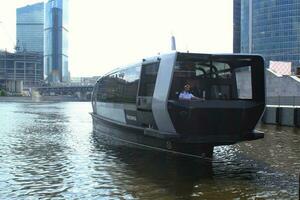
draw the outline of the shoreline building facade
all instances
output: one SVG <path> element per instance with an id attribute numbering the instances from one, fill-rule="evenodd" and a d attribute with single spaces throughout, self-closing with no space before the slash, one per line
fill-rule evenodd
<path id="1" fill-rule="evenodd" d="M 43 50 L 44 50 L 43 46 L 44 24 L 44 4 L 45 3 L 41 2 L 40 3 L 32 4 L 33 5 L 28 5 L 24 7 L 17 8 L 16 13 L 16 40 L 17 42 L 16 47 L 16 51 L 18 52 L 22 52 L 24 51 L 29 52 L 33 52 L 43 54 Z"/>
<path id="2" fill-rule="evenodd" d="M 68 0 L 46 0 L 44 6 L 45 6 L 44 31 L 44 75 L 45 81 L 49 83 L 53 83 L 68 82 L 70 79 L 70 74 L 68 68 L 68 14 Z"/>
<path id="3" fill-rule="evenodd" d="M 277 61 L 292 62 L 292 71 L 295 71 L 300 65 L 300 0 L 287 0 L 283 1 L 275 0 L 234 0 L 234 40 L 233 48 L 235 53 L 250 53 L 262 55 L 265 59 L 266 66 L 269 66 L 270 61 Z"/>
<path id="4" fill-rule="evenodd" d="M 6 89 L 10 86 L 10 88 L 20 84 L 20 83 L 26 88 L 41 86 L 43 82 L 43 58 L 42 54 L 38 53 L 28 52 L 22 52 L 12 53 L 5 51 L 0 51 L 0 87 Z"/>

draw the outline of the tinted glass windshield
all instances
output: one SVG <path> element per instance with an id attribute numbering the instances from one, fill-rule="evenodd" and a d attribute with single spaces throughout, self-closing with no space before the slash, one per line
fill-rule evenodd
<path id="1" fill-rule="evenodd" d="M 177 100 L 182 92 L 188 92 L 197 97 L 207 100 L 213 100 L 220 99 L 224 100 L 241 99 L 252 99 L 252 79 L 250 62 L 236 62 L 233 60 L 219 59 L 215 59 L 207 57 L 197 59 L 193 58 L 189 59 L 182 56 L 179 56 L 175 65 L 174 70 L 173 79 L 170 96 L 170 99 Z M 185 91 L 184 87 L 188 84 L 190 87 L 189 91 Z"/>

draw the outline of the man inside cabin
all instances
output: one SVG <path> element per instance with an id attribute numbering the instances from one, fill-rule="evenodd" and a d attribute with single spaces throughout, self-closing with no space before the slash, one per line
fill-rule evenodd
<path id="1" fill-rule="evenodd" d="M 195 96 L 190 92 L 191 86 L 188 84 L 187 83 L 184 87 L 184 89 L 179 95 L 179 100 L 203 100 L 205 99 L 201 98 Z"/>

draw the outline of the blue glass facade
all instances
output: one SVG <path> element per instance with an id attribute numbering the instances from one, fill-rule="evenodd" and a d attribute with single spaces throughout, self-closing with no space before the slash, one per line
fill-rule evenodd
<path id="1" fill-rule="evenodd" d="M 39 3 L 22 7 L 17 9 L 16 14 L 16 35 L 17 47 L 17 51 L 37 52 L 42 54 L 43 50 L 43 45 L 44 23 L 44 3 L 42 2 L 43 3 Z"/>
<path id="2" fill-rule="evenodd" d="M 241 45 L 240 49 L 242 53 L 251 53 L 250 44 L 250 35 L 252 34 L 249 34 L 250 30 L 249 24 L 251 23 L 249 15 L 249 1 L 247 0 L 241 0 L 241 38 L 240 36 L 241 40 L 240 45 Z"/>
<path id="3" fill-rule="evenodd" d="M 277 61 L 283 61 L 292 62 L 293 69 L 300 66 L 300 0 L 241 0 L 241 53 L 252 53 L 264 55 L 267 67 L 270 60 Z"/>
<path id="4" fill-rule="evenodd" d="M 68 59 L 68 0 L 47 0 L 45 3 L 45 15 L 44 38 L 44 75 L 47 82 L 66 82 L 69 80 Z"/>
<path id="5" fill-rule="evenodd" d="M 241 0 L 234 0 L 234 4 L 233 12 L 234 10 L 233 17 L 233 30 L 233 52 L 235 53 L 239 53 L 240 51 L 240 32 L 241 26 L 240 28 L 241 22 Z"/>

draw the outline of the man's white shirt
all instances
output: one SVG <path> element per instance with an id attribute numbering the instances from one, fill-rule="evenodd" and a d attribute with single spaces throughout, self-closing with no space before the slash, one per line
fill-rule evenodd
<path id="1" fill-rule="evenodd" d="M 194 95 L 189 92 L 185 91 L 181 92 L 179 95 L 179 99 L 184 100 L 190 100 L 194 97 L 196 97 Z"/>

